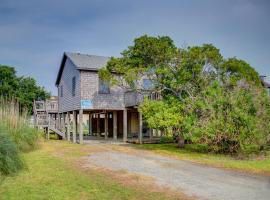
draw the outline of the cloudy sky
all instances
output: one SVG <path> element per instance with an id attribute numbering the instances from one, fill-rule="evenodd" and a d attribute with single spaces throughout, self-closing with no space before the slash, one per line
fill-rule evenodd
<path id="1" fill-rule="evenodd" d="M 0 64 L 15 66 L 19 75 L 32 76 L 43 86 L 56 95 L 55 81 L 62 55 L 64 51 L 77 52 L 108 56 L 119 56 L 120 52 L 133 43 L 133 39 L 144 34 L 155 35 L 168 35 L 174 40 L 177 46 L 200 45 L 204 43 L 211 43 L 218 47 L 225 57 L 236 57 L 246 60 L 261 74 L 270 75 L 270 1 L 266 0 L 139 0 L 74 0 L 70 1 L 66 0 L 0 0 Z"/>

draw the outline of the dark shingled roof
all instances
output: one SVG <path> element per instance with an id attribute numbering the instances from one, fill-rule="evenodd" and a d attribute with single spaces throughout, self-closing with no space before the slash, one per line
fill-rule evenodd
<path id="1" fill-rule="evenodd" d="M 102 68 L 106 66 L 107 63 L 110 58 L 108 57 L 93 55 L 92 55 L 77 53 L 64 52 L 64 53 L 60 67 L 57 78 L 56 82 L 56 86 L 58 86 L 61 78 L 65 63 L 68 57 L 78 70 L 84 70 L 97 71 Z"/>

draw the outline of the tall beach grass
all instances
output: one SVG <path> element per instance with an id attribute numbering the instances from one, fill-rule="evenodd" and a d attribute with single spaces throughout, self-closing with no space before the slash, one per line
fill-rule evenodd
<path id="1" fill-rule="evenodd" d="M 1 176 L 13 174 L 22 169 L 23 163 L 20 154 L 22 152 L 27 152 L 32 150 L 37 147 L 38 137 L 38 131 L 29 125 L 29 114 L 25 111 L 21 111 L 19 105 L 16 101 L 12 100 L 8 100 L 1 98 L 0 101 L 0 174 Z"/>

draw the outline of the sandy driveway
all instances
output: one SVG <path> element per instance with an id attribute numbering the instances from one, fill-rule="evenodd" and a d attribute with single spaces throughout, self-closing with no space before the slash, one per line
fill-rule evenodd
<path id="1" fill-rule="evenodd" d="M 104 151 L 94 153 L 88 156 L 87 160 L 87 164 L 97 167 L 110 169 L 111 170 L 124 170 L 128 172 L 150 177 L 154 178 L 156 184 L 162 187 L 169 187 L 175 190 L 179 190 L 191 196 L 195 196 L 201 199 L 247 200 L 270 200 L 270 178 L 261 176 L 249 175 L 205 166 L 196 164 L 190 162 L 162 156 L 150 152 L 139 150 L 135 150 L 128 147 L 122 147 L 121 151 L 117 150 L 116 145 L 102 144 L 97 144 L 93 144 L 105 149 Z M 126 152 L 122 148 L 126 148 Z"/>

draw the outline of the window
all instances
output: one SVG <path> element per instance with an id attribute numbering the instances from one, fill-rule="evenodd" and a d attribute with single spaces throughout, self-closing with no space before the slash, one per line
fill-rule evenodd
<path id="1" fill-rule="evenodd" d="M 150 90 L 154 88 L 154 86 L 152 80 L 148 79 L 143 79 L 143 89 L 146 90 Z"/>
<path id="2" fill-rule="evenodd" d="M 63 85 L 61 85 L 60 88 L 60 97 L 63 97 Z"/>
<path id="3" fill-rule="evenodd" d="M 100 79 L 99 80 L 99 93 L 103 94 L 107 94 L 110 93 L 109 84 L 109 83 Z"/>
<path id="4" fill-rule="evenodd" d="M 72 80 L 72 96 L 75 96 L 76 86 L 76 77 L 73 77 Z"/>

